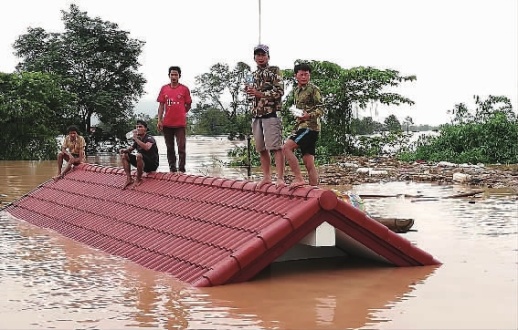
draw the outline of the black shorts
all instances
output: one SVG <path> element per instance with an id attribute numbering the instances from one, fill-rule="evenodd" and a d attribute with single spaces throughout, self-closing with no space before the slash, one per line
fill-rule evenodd
<path id="1" fill-rule="evenodd" d="M 158 164 L 151 159 L 151 158 L 146 155 L 142 153 L 142 157 L 144 164 L 144 166 L 143 171 L 147 173 L 155 171 L 158 167 Z M 137 167 L 136 155 L 134 154 L 128 154 L 130 164 L 134 166 L 135 167 Z"/>
<path id="2" fill-rule="evenodd" d="M 311 130 L 307 128 L 303 128 L 295 132 L 296 133 L 288 137 L 295 142 L 299 147 L 302 155 L 309 154 L 314 156 L 316 152 L 316 143 L 318 139 L 319 132 Z"/>

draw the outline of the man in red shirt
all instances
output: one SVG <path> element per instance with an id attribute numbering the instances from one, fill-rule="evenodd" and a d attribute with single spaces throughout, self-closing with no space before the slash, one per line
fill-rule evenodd
<path id="1" fill-rule="evenodd" d="M 190 110 L 192 101 L 189 88 L 178 82 L 181 75 L 181 68 L 177 66 L 171 66 L 168 71 L 170 82 L 162 87 L 157 99 L 159 103 L 158 112 L 158 120 L 157 127 L 159 131 L 163 131 L 165 141 L 167 149 L 167 155 L 170 172 L 185 172 L 186 156 L 186 138 L 187 112 Z M 178 149 L 178 168 L 176 164 L 175 142 L 175 138 Z"/>

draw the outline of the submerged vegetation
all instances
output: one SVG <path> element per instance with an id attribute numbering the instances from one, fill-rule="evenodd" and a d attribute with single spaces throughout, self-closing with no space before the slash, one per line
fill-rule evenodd
<path id="1" fill-rule="evenodd" d="M 471 110 L 467 108 L 465 104 L 458 104 L 451 112 L 454 116 L 452 122 L 441 126 L 440 135 L 424 137 L 417 141 L 408 152 L 403 152 L 399 155 L 400 159 L 410 161 L 419 159 L 431 161 L 448 161 L 458 163 L 468 163 L 511 164 L 518 163 L 518 116 L 513 112 L 510 100 L 506 97 L 489 96 L 486 100 L 475 95 L 476 108 Z"/>

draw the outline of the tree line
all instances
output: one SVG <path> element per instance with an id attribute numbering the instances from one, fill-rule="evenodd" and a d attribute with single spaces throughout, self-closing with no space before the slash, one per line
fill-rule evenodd
<path id="1" fill-rule="evenodd" d="M 5 148 L 0 151 L 0 159 L 53 159 L 57 150 L 56 137 L 64 132 L 66 127 L 72 124 L 79 125 L 93 150 L 100 140 L 121 140 L 139 117 L 149 121 L 152 134 L 156 134 L 156 118 L 135 114 L 134 107 L 143 94 L 146 80 L 139 70 L 138 59 L 146 42 L 131 38 L 129 32 L 120 30 L 117 24 L 88 16 L 72 3 L 68 11 L 61 11 L 65 28 L 63 33 L 49 33 L 41 28 L 30 28 L 13 43 L 15 54 L 21 59 L 14 73 L 0 73 L 0 122 L 6 130 L 0 137 Z M 510 102 L 505 96 L 491 96 L 485 100 L 476 95 L 476 110 L 470 110 L 463 104 L 454 105 L 452 123 L 439 127 L 444 140 L 421 139 L 416 145 L 405 144 L 405 131 L 431 128 L 415 126 L 411 117 L 406 117 L 402 123 L 392 114 L 383 123 L 377 122 L 371 116 L 359 117 L 358 112 L 379 104 L 390 106 L 413 105 L 414 101 L 395 92 L 400 85 L 416 81 L 415 75 L 404 75 L 395 70 L 366 67 L 344 68 L 332 62 L 297 59 L 294 64 L 307 61 L 312 67 L 312 80 L 321 90 L 326 109 L 317 157 L 324 160 L 344 154 L 371 155 L 382 153 L 384 144 L 397 142 L 406 146 L 398 155 L 410 160 L 415 157 L 455 161 L 459 159 L 518 162 L 516 147 L 497 139 L 518 134 L 517 119 Z M 245 76 L 254 69 L 245 63 L 239 62 L 232 67 L 224 63 L 217 63 L 206 72 L 196 77 L 192 94 L 198 101 L 189 114 L 189 130 L 191 134 L 221 135 L 228 134 L 230 138 L 241 137 L 250 134 L 250 105 L 243 90 Z M 294 102 L 290 92 L 295 84 L 292 68 L 282 69 L 285 88 L 284 110 Z M 287 135 L 294 119 L 289 112 L 283 111 L 283 123 Z M 94 117 L 101 123 L 93 131 L 91 125 Z M 381 137 L 364 137 L 375 132 L 381 132 Z M 474 134 L 483 135 L 486 139 L 469 137 Z M 241 150 L 234 150 L 237 159 Z M 462 143 L 463 139 L 469 139 L 469 143 Z M 490 144 L 486 138 L 493 138 Z"/>

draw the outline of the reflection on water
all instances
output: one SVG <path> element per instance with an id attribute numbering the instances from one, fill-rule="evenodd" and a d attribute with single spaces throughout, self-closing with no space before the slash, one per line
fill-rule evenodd
<path id="1" fill-rule="evenodd" d="M 285 264 L 276 264 L 254 281 L 225 287 L 204 288 L 218 304 L 233 309 L 235 315 L 257 315 L 265 328 L 298 329 L 343 328 L 355 328 L 360 327 L 370 320 L 372 310 L 396 303 L 404 299 L 406 294 L 412 291 L 415 285 L 422 282 L 435 271 L 437 266 L 405 268 L 381 267 L 377 265 L 347 262 L 336 260 L 293 262 Z"/>
<path id="2" fill-rule="evenodd" d="M 3 321 L 8 328 L 73 328 L 77 326 L 111 328 L 149 327 L 171 329 L 226 328 L 230 326 L 244 328 L 284 328 L 288 329 L 338 327 L 360 327 L 369 320 L 371 310 L 398 302 L 419 283 L 434 272 L 435 267 L 396 268 L 365 264 L 348 264 L 341 260 L 334 260 L 275 264 L 253 281 L 239 284 L 209 288 L 192 288 L 164 274 L 145 269 L 126 260 L 105 254 L 48 231 L 17 220 L 3 214 L 0 226 L 3 236 L 0 242 L 0 280 L 6 302 L 0 303 L 1 312 L 14 316 Z"/>
<path id="3" fill-rule="evenodd" d="M 460 187 L 397 183 L 357 185 L 352 189 L 361 194 L 393 195 L 402 193 L 438 197 L 432 201 L 420 201 L 409 198 L 382 198 L 365 200 L 367 210 L 374 215 L 415 219 L 414 231 L 402 235 L 444 263 L 438 267 L 417 267 L 397 268 L 332 259 L 308 262 L 295 262 L 272 265 L 250 282 L 210 288 L 194 288 L 177 281 L 169 275 L 152 271 L 121 258 L 115 257 L 63 237 L 55 233 L 15 219 L 0 212 L 0 287 L 2 294 L 0 301 L 0 329 L 65 329 L 78 328 L 127 329 L 144 328 L 167 329 L 233 328 L 252 329 L 340 329 L 360 328 L 371 329 L 514 329 L 518 327 L 516 294 L 518 290 L 518 210 L 515 196 L 485 193 L 481 198 L 446 199 L 442 198 L 462 191 Z M 0 162 L 0 194 L 5 194 L 4 201 L 18 198 L 52 177 L 56 170 L 55 162 Z M 227 169 L 223 164 L 231 144 L 229 140 L 190 138 L 188 146 L 188 168 L 189 173 L 244 178 L 245 169 Z M 119 167 L 119 158 L 111 155 L 89 156 L 89 162 Z M 167 170 L 167 161 L 163 153 L 159 169 Z M 352 187 L 334 187 L 342 191 Z"/>

